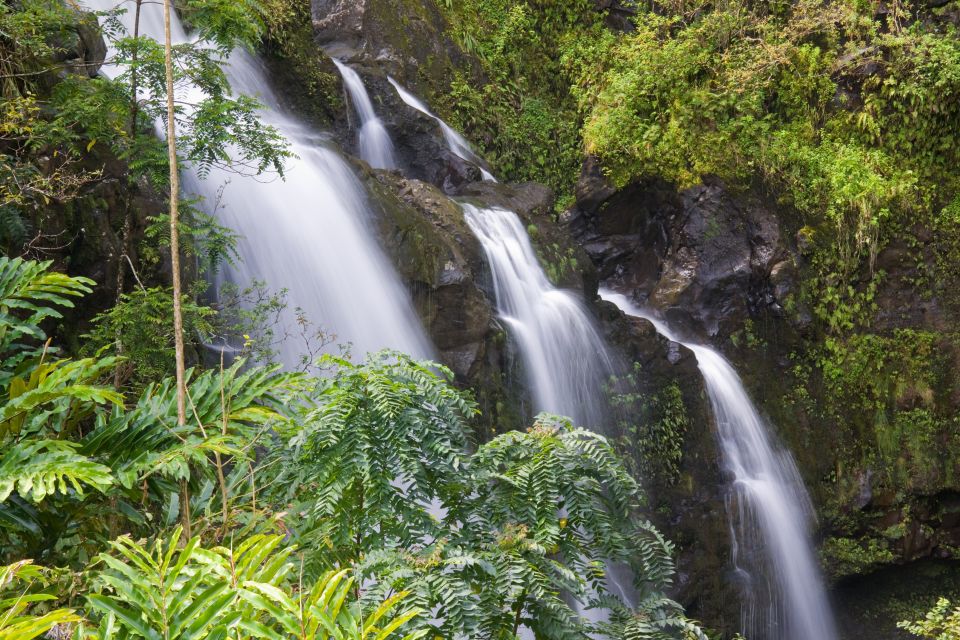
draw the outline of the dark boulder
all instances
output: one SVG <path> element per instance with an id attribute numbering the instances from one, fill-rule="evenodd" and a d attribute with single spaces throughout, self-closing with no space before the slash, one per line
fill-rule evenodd
<path id="1" fill-rule="evenodd" d="M 53 43 L 56 53 L 54 57 L 55 61 L 64 64 L 66 72 L 81 76 L 96 77 L 106 57 L 107 47 L 95 15 L 76 9 L 76 21 L 65 30 L 57 42 Z"/>
<path id="2" fill-rule="evenodd" d="M 598 316 L 607 341 L 634 371 L 639 372 L 624 389 L 616 391 L 647 399 L 655 398 L 670 386 L 675 385 L 680 389 L 687 427 L 682 436 L 682 455 L 676 477 L 665 479 L 649 471 L 649 460 L 634 460 L 629 464 L 637 465 L 638 475 L 650 500 L 650 513 L 653 521 L 678 547 L 678 575 L 673 596 L 697 615 L 707 615 L 714 630 L 734 632 L 739 622 L 739 601 L 730 595 L 729 576 L 730 541 L 723 492 L 725 484 L 719 464 L 710 411 L 695 357 L 689 349 L 660 335 L 648 320 L 625 316 L 614 304 L 602 302 L 597 305 Z M 621 451 L 630 456 L 638 436 L 632 429 L 641 428 L 656 417 L 624 413 L 623 409 L 607 435 L 621 442 Z"/>
<path id="3" fill-rule="evenodd" d="M 470 63 L 450 36 L 451 31 L 435 3 L 418 0 L 311 0 L 311 13 L 316 43 L 340 57 L 347 57 L 382 69 L 406 85 L 431 91 L 446 89 L 454 69 Z"/>
<path id="4" fill-rule="evenodd" d="M 581 199 L 570 216 L 571 227 L 600 270 L 601 279 L 613 279 L 629 290 L 637 292 L 641 300 L 692 331 L 725 336 L 739 329 L 751 314 L 766 308 L 776 309 L 782 299 L 789 296 L 796 281 L 791 277 L 793 256 L 783 240 L 777 215 L 759 200 L 731 194 L 720 181 L 711 181 L 678 193 L 669 184 L 654 182 L 636 183 L 610 195 L 593 165 L 586 163 L 577 191 Z"/>

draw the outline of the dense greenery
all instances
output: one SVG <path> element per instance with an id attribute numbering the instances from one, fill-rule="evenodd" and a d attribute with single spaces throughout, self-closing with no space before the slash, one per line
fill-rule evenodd
<path id="1" fill-rule="evenodd" d="M 317 362 L 320 378 L 242 361 L 187 372 L 187 417 L 178 418 L 169 315 L 177 315 L 167 288 L 144 288 L 131 255 L 131 216 L 137 204 L 128 198 L 119 253 L 121 273 L 132 267 L 137 289 L 118 279 L 116 305 L 98 316 L 71 356 L 60 351 L 46 332 L 95 283 L 54 272 L 50 263 L 0 257 L 0 563 L 0 632 L 4 638 L 29 639 L 48 632 L 86 637 L 199 638 L 416 638 L 424 636 L 514 638 L 523 626 L 546 638 L 583 638 L 590 632 L 646 638 L 703 637 L 677 604 L 663 596 L 672 578 L 671 544 L 640 515 L 640 490 L 602 437 L 573 427 L 564 419 L 544 416 L 526 433 L 508 433 L 476 448 L 469 440 L 473 401 L 450 386 L 448 370 L 392 352 L 360 364 L 328 356 Z M 87 60 L 81 34 L 96 33 L 90 19 L 53 0 L 24 0 L 1 8 L 6 83 L 4 91 L 5 250 L 22 251 L 28 224 L 45 231 L 35 212 L 70 203 L 105 178 L 90 157 L 98 153 L 127 163 L 129 190 L 166 188 L 167 162 L 150 128 L 166 111 L 163 51 L 153 40 L 123 31 L 112 12 L 101 16 L 118 74 L 112 81 L 86 72 L 64 73 L 64 60 Z M 264 27 L 252 4 L 193 0 L 178 5 L 183 17 L 199 34 L 197 42 L 174 46 L 175 82 L 191 100 L 177 105 L 178 160 L 205 176 L 214 166 L 242 173 L 283 170 L 284 142 L 255 117 L 256 102 L 230 94 L 221 66 L 232 46 L 257 41 Z M 260 324 L 283 303 L 265 296 L 246 311 L 215 310 L 183 299 L 189 335 L 202 338 L 217 328 Z M 186 250 L 214 267 L 231 255 L 231 234 L 186 202 Z M 637 600 L 628 602 L 611 589 L 605 571 L 614 562 L 634 578 Z M 163 246 L 166 219 L 154 212 L 148 238 Z M 580 607 L 606 609 L 606 621 L 593 624 L 577 613 Z M 244 350 L 268 359 L 271 348 L 248 339 Z M 276 36 L 292 24 L 274 15 L 267 23 Z M 162 259 L 153 247 L 140 257 Z"/>
<path id="2" fill-rule="evenodd" d="M 462 73 L 454 78 L 448 95 L 438 97 L 438 107 L 442 115 L 481 146 L 485 158 L 505 180 L 537 180 L 552 187 L 562 196 L 561 203 L 569 203 L 581 163 L 580 118 L 569 80 L 560 63 L 559 52 L 577 41 L 587 41 L 604 36 L 602 16 L 596 11 L 593 0 L 552 0 L 534 3 L 512 0 L 464 0 L 438 3 L 445 8 L 456 40 L 464 50 L 476 56 L 480 69 Z M 483 79 L 478 84 L 476 74 Z"/>
<path id="3" fill-rule="evenodd" d="M 783 383 L 760 379 L 755 386 L 777 406 L 790 442 L 815 459 L 803 465 L 818 470 L 825 527 L 832 533 L 823 546 L 826 569 L 836 577 L 865 573 L 899 559 L 913 539 L 931 540 L 956 558 L 952 543 L 916 518 L 925 496 L 957 488 L 956 352 L 960 343 L 960 271 L 960 46 L 955 3 L 875 3 L 841 0 L 826 2 L 566 2 L 547 0 L 454 0 L 440 3 L 462 48 L 478 57 L 477 67 L 454 80 L 443 112 L 486 150 L 494 164 L 507 178 L 540 180 L 559 190 L 561 208 L 569 203 L 583 156 L 596 156 L 615 187 L 664 179 L 680 190 L 718 177 L 729 191 L 751 195 L 770 205 L 795 252 L 800 284 L 783 306 L 788 322 L 802 328 L 796 337 L 768 327 L 732 335 L 733 346 L 746 359 L 786 358 L 793 371 Z M 628 451 L 654 474 L 670 478 L 683 423 L 659 418 L 661 398 L 622 397 L 618 400 L 649 420 L 621 420 Z M 855 506 L 866 486 L 892 503 L 887 509 L 861 510 Z M 926 323 L 896 309 L 898 305 L 930 306 L 945 319 Z M 550 162 L 513 163 L 513 154 Z M 896 512 L 894 525 L 882 517 Z"/>
<path id="4" fill-rule="evenodd" d="M 678 484 L 688 417 L 675 384 L 653 395 L 619 394 L 618 449 L 643 468 L 625 466 L 606 439 L 552 415 L 481 444 L 470 438 L 476 406 L 441 366 L 386 352 L 361 363 L 330 356 L 302 363 L 322 376 L 282 372 L 268 364 L 274 339 L 268 320 L 284 303 L 256 288 L 223 296 L 218 307 L 203 306 L 200 287 L 182 299 L 186 332 L 196 340 L 245 333 L 242 361 L 200 364 L 188 374 L 188 420 L 177 420 L 172 368 L 171 292 L 139 274 L 167 261 L 168 219 L 130 196 L 168 191 L 166 155 L 152 128 L 167 104 L 162 46 L 122 30 L 113 11 L 100 16 L 117 78 L 95 77 L 85 49 L 94 21 L 58 0 L 18 0 L 0 5 L 0 247 L 5 255 L 41 255 L 51 211 L 68 209 L 114 180 L 103 167 L 122 162 L 126 220 L 110 253 L 118 266 L 113 301 L 64 352 L 47 335 L 94 282 L 57 273 L 50 263 L 0 257 L 0 564 L 0 639 L 76 632 L 77 637 L 210 638 L 516 638 L 524 627 L 542 638 L 692 638 L 704 635 L 666 595 L 673 577 L 672 546 L 643 516 L 644 500 L 634 476 Z M 811 308 L 816 322 L 793 361 L 797 386 L 786 405 L 837 426 L 838 458 L 875 469 L 879 488 L 933 492 L 956 476 L 957 418 L 943 411 L 951 365 L 943 345 L 953 337 L 927 330 L 875 331 L 871 325 L 886 276 L 877 260 L 883 247 L 900 242 L 917 262 L 915 285 L 960 312 L 960 297 L 950 287 L 960 275 L 960 37 L 935 10 L 895 3 L 880 9 L 870 3 L 669 3 L 627 7 L 635 16 L 616 30 L 594 0 L 447 0 L 440 2 L 460 46 L 473 57 L 435 102 L 440 113 L 478 142 L 501 177 L 545 181 L 569 204 L 585 152 L 598 157 L 615 185 L 662 177 L 682 188 L 716 174 L 734 190 L 758 190 L 777 199 L 808 263 L 803 286 L 785 312 Z M 339 99 L 335 78 L 322 70 L 303 2 L 184 0 L 177 9 L 200 38 L 173 50 L 182 102 L 177 103 L 179 161 L 205 177 L 215 168 L 242 174 L 284 171 L 285 141 L 257 118 L 255 100 L 231 96 L 222 66 L 233 47 L 260 44 L 307 81 L 304 94 L 324 120 Z M 836 577 L 863 572 L 895 559 L 892 547 L 908 535 L 909 507 L 878 537 L 840 508 L 857 486 L 838 464 L 824 555 Z M 234 235 L 201 211 L 206 203 L 184 202 L 185 253 L 209 272 L 234 259 Z M 923 620 L 902 627 L 922 637 L 956 638 L 957 612 L 944 600 Z M 579 265 L 554 243 L 541 252 L 554 282 Z M 131 247 L 133 213 L 152 216 L 143 247 Z M 634 579 L 629 600 L 611 585 L 616 571 Z M 607 620 L 590 624 L 579 614 L 582 607 L 607 610 Z M 748 347 L 764 346 L 746 327 Z"/>
<path id="5" fill-rule="evenodd" d="M 477 56 L 488 81 L 479 87 L 469 79 L 454 80 L 447 110 L 489 150 L 492 161 L 510 177 L 539 179 L 569 194 L 583 150 L 600 157 L 614 182 L 621 185 L 641 177 L 663 177 L 685 187 L 714 174 L 744 187 L 761 181 L 793 205 L 824 248 L 829 267 L 848 275 L 865 256 L 871 268 L 880 244 L 917 221 L 943 229 L 956 222 L 960 105 L 960 48 L 955 28 L 932 11 L 898 3 L 882 14 L 866 3 L 821 3 L 759 4 L 664 3 L 635 7 L 630 30 L 622 34 L 603 27 L 604 15 L 589 1 L 466 0 L 446 4 L 453 30 L 463 48 Z M 509 151 L 529 161 L 513 163 Z"/>
<path id="6" fill-rule="evenodd" d="M 176 426 L 175 395 L 170 377 L 129 399 L 100 382 L 119 362 L 113 357 L 74 360 L 59 356 L 38 324 L 90 288 L 90 282 L 51 272 L 48 264 L 0 258 L 0 333 L 4 363 L 0 473 L 0 561 L 14 563 L 4 570 L 29 582 L 20 588 L 30 599 L 5 601 L 38 630 L 79 619 L 66 610 L 29 616 L 23 604 L 47 598 L 78 611 L 99 637 L 221 637 L 229 630 L 254 637 L 305 637 L 296 629 L 340 626 L 349 637 L 367 638 L 378 619 L 404 603 L 375 633 L 399 628 L 409 639 L 428 633 L 512 639 L 523 624 L 545 638 L 582 637 L 590 628 L 562 594 L 613 613 L 600 629 L 632 628 L 636 637 L 684 637 L 701 633 L 663 593 L 673 574 L 670 543 L 639 515 L 640 490 L 602 436 L 574 428 L 562 419 L 544 415 L 528 432 L 509 432 L 471 451 L 466 440 L 474 404 L 448 384 L 444 368 L 386 352 L 361 365 L 328 356 L 320 362 L 329 374 L 321 378 L 238 364 L 190 374 L 188 424 Z M 604 572 L 611 561 L 629 567 L 637 587 L 636 610 L 611 591 Z M 25 557 L 63 569 L 45 573 L 23 562 Z M 178 515 L 194 535 L 181 545 Z M 359 608 L 377 613 L 359 619 Z M 432 621 L 416 611 L 434 611 Z"/>
<path id="7" fill-rule="evenodd" d="M 937 640 L 955 640 L 960 637 L 960 608 L 953 607 L 947 599 L 941 598 L 922 620 L 900 622 L 898 626 L 921 638 L 931 638 Z"/>
<path id="8" fill-rule="evenodd" d="M 491 159 L 508 177 L 543 180 L 569 197 L 583 152 L 598 156 L 613 182 L 620 186 L 641 178 L 662 177 L 684 188 L 714 174 L 735 187 L 766 189 L 797 213 L 793 226 L 814 249 L 809 303 L 828 332 L 841 336 L 868 323 L 877 284 L 884 276 L 875 269 L 879 250 L 900 236 L 917 248 L 917 230 L 937 230 L 937 258 L 922 265 L 919 284 L 950 303 L 960 242 L 957 236 L 960 187 L 955 169 L 960 160 L 960 42 L 955 27 L 935 10 L 898 3 L 880 13 L 868 3 L 663 3 L 635 7 L 630 30 L 620 33 L 603 27 L 603 13 L 591 2 L 528 2 L 520 0 L 467 0 L 449 3 L 449 18 L 462 46 L 477 56 L 488 81 L 478 86 L 470 79 L 454 80 L 447 109 L 455 120 L 487 147 Z M 838 367 L 846 349 L 835 339 L 823 356 Z M 510 152 L 535 162 L 511 163 Z"/>

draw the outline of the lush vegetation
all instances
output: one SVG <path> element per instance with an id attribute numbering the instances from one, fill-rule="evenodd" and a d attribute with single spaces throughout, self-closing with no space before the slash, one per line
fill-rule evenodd
<path id="1" fill-rule="evenodd" d="M 776 210 L 781 227 L 795 245 L 800 285 L 783 307 L 788 320 L 802 328 L 798 336 L 750 331 L 733 345 L 745 358 L 768 358 L 779 348 L 792 364 L 790 380 L 756 382 L 771 397 L 784 397 L 783 426 L 799 451 L 821 459 L 804 465 L 819 471 L 824 520 L 831 534 L 823 546 L 826 569 L 836 577 L 865 573 L 897 559 L 911 539 L 933 540 L 956 557 L 950 542 L 918 520 L 912 497 L 956 488 L 958 451 L 956 403 L 960 265 L 960 46 L 955 3 L 875 3 L 841 0 L 825 2 L 566 2 L 547 0 L 453 0 L 441 3 L 460 47 L 476 56 L 477 66 L 454 80 L 443 112 L 486 150 L 493 164 L 508 178 L 539 180 L 559 190 L 561 208 L 569 204 L 583 157 L 595 155 L 616 187 L 664 179 L 680 190 L 718 177 L 729 191 L 757 196 Z M 626 450 L 662 480 L 672 477 L 683 421 L 669 417 L 668 399 L 626 396 L 617 399 L 641 420 L 621 420 Z M 896 524 L 854 507 L 865 485 L 893 501 Z M 905 296 L 943 312 L 944 322 L 926 324 L 897 311 Z M 825 438 L 834 453 L 822 457 Z M 513 154 L 536 160 L 517 164 Z"/>
<path id="2" fill-rule="evenodd" d="M 205 203 L 183 201 L 179 226 L 161 211 L 170 188 L 170 161 L 152 127 L 167 116 L 167 66 L 178 91 L 176 161 L 205 177 L 215 168 L 239 174 L 282 173 L 288 152 L 278 133 L 257 119 L 255 100 L 231 96 L 222 65 L 232 47 L 261 45 L 307 80 L 304 94 L 322 120 L 339 99 L 336 82 L 318 64 L 305 3 L 184 0 L 177 9 L 200 39 L 170 48 L 121 28 L 115 10 L 98 17 L 113 54 L 113 80 L 91 73 L 89 35 L 101 32 L 91 18 L 59 0 L 15 0 L 0 7 L 0 251 L 38 259 L 57 242 L 49 223 L 118 196 L 124 217 L 109 248 L 113 283 L 67 277 L 46 261 L 0 257 L 0 639 L 53 636 L 147 638 L 516 638 L 523 627 L 543 638 L 692 638 L 704 635 L 670 598 L 673 546 L 645 519 L 640 474 L 668 487 L 678 484 L 689 420 L 675 384 L 649 396 L 620 392 L 617 447 L 555 415 L 479 444 L 470 437 L 476 406 L 441 366 L 386 352 L 361 363 L 329 356 L 302 363 L 322 376 L 283 372 L 269 364 L 275 339 L 269 320 L 285 303 L 259 288 L 222 295 L 216 308 L 202 304 L 202 286 L 176 296 L 161 283 L 176 229 L 184 235 L 180 253 L 209 272 L 236 258 L 233 233 L 202 212 Z M 936 10 L 895 3 L 880 10 L 870 3 L 667 3 L 630 7 L 629 29 L 614 29 L 594 0 L 451 0 L 440 2 L 459 45 L 475 59 L 434 102 L 440 113 L 478 143 L 502 178 L 545 181 L 569 204 L 585 152 L 598 157 L 615 185 L 662 177 L 683 188 L 716 174 L 734 190 L 757 190 L 778 201 L 808 260 L 804 286 L 785 311 L 812 309 L 816 323 L 794 361 L 798 386 L 786 404 L 838 427 L 839 457 L 875 468 L 880 487 L 932 493 L 956 474 L 956 418 L 942 410 L 951 363 L 940 346 L 951 337 L 925 330 L 874 331 L 871 325 L 885 274 L 878 258 L 884 246 L 900 242 L 916 260 L 915 285 L 960 312 L 955 284 L 960 262 L 960 37 Z M 837 577 L 866 571 L 895 558 L 892 546 L 907 536 L 909 509 L 878 538 L 838 507 L 824 554 Z M 204 363 L 196 343 L 185 376 L 186 415 L 178 415 L 171 316 L 181 318 L 187 337 L 244 336 L 241 360 Z M 901 625 L 920 637 L 956 638 L 958 613 L 943 600 L 922 620 Z M 69 337 L 62 319 L 93 289 L 108 289 L 111 304 Z M 552 243 L 542 253 L 553 281 L 578 268 L 574 256 Z M 613 588 L 612 567 L 630 574 L 634 585 L 629 599 Z M 857 488 L 837 468 L 837 504 Z M 136 219 L 147 214 L 146 242 L 134 247 Z M 587 622 L 581 608 L 606 610 L 604 622 Z M 747 346 L 763 345 L 747 328 Z"/>
<path id="3" fill-rule="evenodd" d="M 144 250 L 134 262 L 130 218 L 138 204 L 129 199 L 119 247 L 121 276 L 116 284 L 114 305 L 93 319 L 90 331 L 64 351 L 47 334 L 96 283 L 55 272 L 50 262 L 0 257 L 0 564 L 0 637 L 25 640 L 47 634 L 105 638 L 373 638 L 466 637 L 515 638 L 523 626 L 544 638 L 587 637 L 588 633 L 645 638 L 704 637 L 665 594 L 673 576 L 672 545 L 642 517 L 640 489 L 605 439 L 557 417 L 543 416 L 526 432 L 510 432 L 478 446 L 470 440 L 473 400 L 451 386 L 448 370 L 387 352 L 360 364 L 326 355 L 313 365 L 324 374 L 317 377 L 243 360 L 187 370 L 182 391 L 173 373 L 175 332 L 167 319 L 181 318 L 188 338 L 260 328 L 243 352 L 270 360 L 270 317 L 284 302 L 259 291 L 235 292 L 235 302 L 215 309 L 142 283 L 144 260 L 163 261 L 163 250 Z M 86 73 L 63 74 L 61 37 L 88 19 L 51 0 L 28 0 L 2 8 L 11 81 L 3 97 L 10 139 L 2 158 L 10 179 L 3 194 L 11 225 L 45 230 L 37 211 L 76 202 L 105 178 L 88 160 L 99 153 L 127 163 L 130 189 L 166 189 L 169 166 L 150 124 L 166 115 L 165 55 L 176 70 L 175 83 L 199 86 L 203 95 L 173 108 L 178 124 L 177 161 L 205 174 L 214 166 L 245 173 L 282 169 L 285 150 L 275 131 L 259 123 L 252 100 L 230 97 L 220 65 L 231 46 L 259 38 L 261 21 L 247 4 L 188 1 L 182 14 L 202 35 L 198 43 L 164 49 L 148 38 L 127 34 L 111 14 L 102 16 L 119 71 L 114 81 Z M 233 256 L 231 234 L 184 201 L 184 251 L 211 269 Z M 630 600 L 614 589 L 606 568 L 616 564 L 634 579 Z M 156 211 L 147 237 L 164 247 L 169 220 Z M 25 235 L 6 234 L 6 252 L 24 251 Z M 586 607 L 606 610 L 601 622 L 591 622 L 579 613 Z M 43 164 L 51 154 L 62 163 Z"/>
<path id="4" fill-rule="evenodd" d="M 474 403 L 450 386 L 444 368 L 386 352 L 361 365 L 328 356 L 320 362 L 328 374 L 321 378 L 238 364 L 189 374 L 189 420 L 177 425 L 174 385 L 170 377 L 129 397 L 102 383 L 119 363 L 114 356 L 70 360 L 57 352 L 39 325 L 89 289 L 90 282 L 49 271 L 49 264 L 1 258 L 0 334 L 3 362 L 0 479 L 0 562 L 7 562 L 10 620 L 40 633 L 54 624 L 79 623 L 100 637 L 304 637 L 386 637 L 393 631 L 410 638 L 436 632 L 444 637 L 514 637 L 521 624 L 546 638 L 581 637 L 590 627 L 571 606 L 569 598 L 613 612 L 601 629 L 632 628 L 637 637 L 679 637 L 700 632 L 663 593 L 673 574 L 670 544 L 639 515 L 640 490 L 602 437 L 546 415 L 526 432 L 509 432 L 471 451 L 467 438 Z M 611 590 L 604 574 L 610 562 L 623 563 L 636 578 L 636 611 Z M 61 609 L 38 608 L 41 601 L 59 604 Z M 39 570 L 30 560 L 60 569 Z"/>
<path id="5" fill-rule="evenodd" d="M 589 41 L 604 35 L 602 15 L 597 12 L 593 0 L 562 0 L 532 3 L 513 0 L 465 0 L 438 3 L 446 10 L 456 40 L 465 51 L 474 55 L 479 62 L 479 69 L 461 73 L 454 78 L 448 95 L 437 97 L 440 113 L 481 147 L 485 157 L 503 178 L 513 180 L 537 180 L 552 187 L 562 196 L 560 204 L 569 203 L 582 160 L 578 106 L 570 88 L 569 76 L 560 64 L 559 52 L 577 41 Z"/>
<path id="6" fill-rule="evenodd" d="M 922 620 L 900 622 L 898 626 L 921 638 L 931 638 L 937 640 L 955 640 L 960 637 L 960 608 L 954 607 L 946 598 L 940 598 L 936 604 L 925 616 Z"/>
<path id="7" fill-rule="evenodd" d="M 633 16 L 625 33 L 603 28 L 605 16 L 593 2 L 530 2 L 519 0 L 468 0 L 446 3 L 452 28 L 463 49 L 477 56 L 487 81 L 479 85 L 466 78 L 454 80 L 447 110 L 486 147 L 493 162 L 511 178 L 539 179 L 569 195 L 583 152 L 599 156 L 614 183 L 621 185 L 643 177 L 663 177 L 683 187 L 712 174 L 744 187 L 761 184 L 793 206 L 823 252 L 824 267 L 843 276 L 858 270 L 863 257 L 872 271 L 879 246 L 918 221 L 938 230 L 956 227 L 958 184 L 954 168 L 958 162 L 960 51 L 955 27 L 932 10 L 899 2 L 879 13 L 868 2 L 729 4 L 679 2 L 629 6 Z M 828 282 L 842 298 L 845 291 Z"/>

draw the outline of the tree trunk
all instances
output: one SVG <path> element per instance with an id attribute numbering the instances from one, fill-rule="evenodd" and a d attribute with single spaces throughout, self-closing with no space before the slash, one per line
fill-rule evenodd
<path id="1" fill-rule="evenodd" d="M 174 331 L 177 392 L 177 418 L 180 426 L 186 423 L 186 401 L 184 347 L 182 311 L 182 294 L 180 265 L 178 224 L 179 182 L 176 148 L 174 85 L 171 36 L 171 22 L 172 0 L 164 0 L 165 56 L 167 99 L 167 141 L 170 176 L 170 195 L 169 204 L 171 268 L 172 272 Z"/>
<path id="2" fill-rule="evenodd" d="M 171 24 L 172 0 L 163 0 L 164 14 L 165 49 L 164 48 L 167 98 L 167 140 L 170 181 L 169 213 L 170 219 L 170 244 L 173 298 L 173 313 L 175 349 L 177 413 L 178 425 L 184 425 L 186 421 L 186 395 L 183 327 L 181 301 L 182 297 L 180 275 L 179 235 L 178 228 L 179 180 L 176 149 L 174 81 L 171 34 Z M 181 517 L 187 538 L 191 538 L 191 530 L 188 483 L 184 480 L 181 484 Z"/>

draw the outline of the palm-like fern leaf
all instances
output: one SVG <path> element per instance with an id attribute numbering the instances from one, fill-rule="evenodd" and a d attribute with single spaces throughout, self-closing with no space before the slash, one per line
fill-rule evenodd
<path id="1" fill-rule="evenodd" d="M 38 262 L 0 256 L 0 356 L 3 360 L 0 370 L 0 385 L 4 384 L 15 369 L 34 350 L 24 346 L 14 349 L 18 341 L 27 338 L 42 342 L 47 338 L 40 325 L 44 319 L 62 317 L 55 307 L 73 307 L 72 299 L 90 292 L 93 282 L 86 278 L 72 277 L 50 270 L 51 262 Z"/>
<path id="2" fill-rule="evenodd" d="M 77 445 L 66 441 L 46 440 L 32 440 L 9 445 L 0 458 L 0 503 L 4 502 L 13 491 L 36 502 L 40 502 L 46 497 L 57 492 L 65 493 L 71 488 L 82 495 L 84 484 L 104 492 L 114 481 L 109 468 L 77 453 Z"/>
<path id="3" fill-rule="evenodd" d="M 100 577 L 102 592 L 87 597 L 92 608 L 103 614 L 101 626 L 115 625 L 123 629 L 122 637 L 160 640 L 164 638 L 200 640 L 222 638 L 285 640 L 388 640 L 420 612 L 415 609 L 397 610 L 405 594 L 397 594 L 381 603 L 372 613 L 364 616 L 354 598 L 355 582 L 348 571 L 329 572 L 307 590 L 290 584 L 292 548 L 281 546 L 282 536 L 254 536 L 232 548 L 204 549 L 195 537 L 179 547 L 181 532 L 177 529 L 170 538 L 145 546 L 124 537 L 112 543 L 114 554 L 100 556 L 108 568 Z M 425 632 L 412 632 L 402 640 L 417 640 Z"/>

